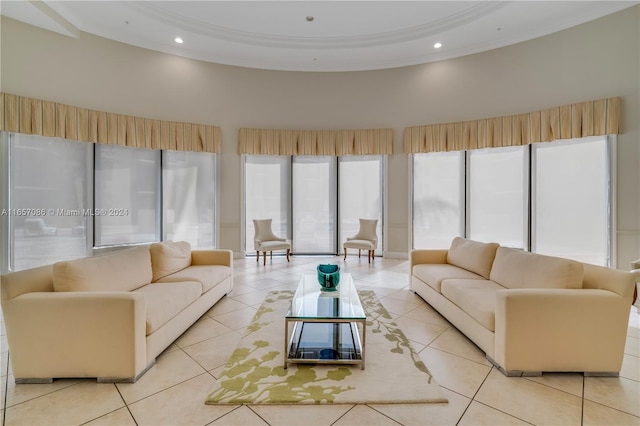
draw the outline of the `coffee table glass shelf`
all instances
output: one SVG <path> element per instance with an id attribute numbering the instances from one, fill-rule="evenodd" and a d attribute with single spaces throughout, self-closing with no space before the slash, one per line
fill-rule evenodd
<path id="1" fill-rule="evenodd" d="M 334 291 L 323 291 L 319 284 L 315 275 L 304 275 L 298 285 L 285 319 L 285 335 L 284 368 L 290 363 L 359 364 L 364 370 L 365 360 L 366 316 L 350 273 L 341 274 L 338 288 Z M 293 322 L 291 334 L 288 330 Z M 358 325 L 362 327 L 361 334 Z"/>

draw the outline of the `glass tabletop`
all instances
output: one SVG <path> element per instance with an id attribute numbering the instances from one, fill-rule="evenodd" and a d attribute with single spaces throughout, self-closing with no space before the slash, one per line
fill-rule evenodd
<path id="1" fill-rule="evenodd" d="M 340 282 L 336 291 L 323 291 L 318 283 L 316 275 L 304 275 L 301 279 L 299 283 L 286 316 L 287 319 L 350 319 L 359 320 L 366 319 L 366 315 L 362 306 L 354 283 L 351 274 L 343 273 L 340 278 Z"/>

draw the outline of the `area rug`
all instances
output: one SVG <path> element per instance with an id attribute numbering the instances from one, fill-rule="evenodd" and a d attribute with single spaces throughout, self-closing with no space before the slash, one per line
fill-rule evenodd
<path id="1" fill-rule="evenodd" d="M 205 404 L 294 404 L 421 403 L 443 403 L 447 401 L 441 389 L 406 337 L 380 302 L 373 291 L 359 291 L 359 296 L 367 314 L 367 329 L 364 371 L 357 365 L 289 364 L 288 369 L 284 369 L 284 319 L 293 295 L 292 291 L 273 291 L 266 297 L 219 377 L 215 387 L 205 400 Z"/>

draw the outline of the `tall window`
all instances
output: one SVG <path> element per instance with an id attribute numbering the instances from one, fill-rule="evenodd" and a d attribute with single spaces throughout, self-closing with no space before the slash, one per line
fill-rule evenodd
<path id="1" fill-rule="evenodd" d="M 10 270 L 21 270 L 52 263 L 61 260 L 83 257 L 87 255 L 87 236 L 91 218 L 87 213 L 90 207 L 91 173 L 89 166 L 93 144 L 22 134 L 9 134 L 9 230 L 10 234 L 9 265 Z"/>
<path id="2" fill-rule="evenodd" d="M 526 147 L 508 147 L 469 151 L 467 159 L 468 199 L 467 205 L 468 235 L 471 239 L 488 242 L 497 242 L 504 246 L 523 248 L 527 248 L 526 233 L 528 222 L 528 205 L 526 196 L 528 185 L 528 159 Z"/>
<path id="3" fill-rule="evenodd" d="M 336 189 L 337 185 L 336 176 L 336 157 L 318 156 L 297 156 L 293 158 L 292 181 L 292 202 L 293 235 L 292 248 L 299 253 L 336 253 Z"/>
<path id="4" fill-rule="evenodd" d="M 246 155 L 245 160 L 245 226 L 246 234 L 245 245 L 247 253 L 253 252 L 253 219 L 273 219 L 273 230 L 276 235 L 291 239 L 293 252 L 299 254 L 338 254 L 342 249 L 342 241 L 356 233 L 359 227 L 359 218 L 378 219 L 378 249 L 382 249 L 383 156 L 284 156 Z"/>
<path id="5" fill-rule="evenodd" d="M 193 248 L 213 248 L 215 244 L 215 229 L 214 225 L 215 209 L 215 187 L 216 159 L 215 154 L 183 151 L 163 151 L 162 179 L 163 231 L 165 240 L 188 241 Z"/>
<path id="6" fill-rule="evenodd" d="M 610 265 L 609 245 L 610 237 L 610 212 L 609 151 L 606 137 L 596 137 L 585 140 L 533 144 L 534 164 L 534 217 L 532 237 L 532 249 L 536 252 L 570 258 L 593 264 Z"/>
<path id="7" fill-rule="evenodd" d="M 448 248 L 454 237 L 464 235 L 464 152 L 444 152 L 442 153 L 416 154 L 413 159 L 413 248 Z"/>
<path id="8" fill-rule="evenodd" d="M 612 197 L 611 178 L 615 173 L 610 153 L 612 145 L 607 136 L 531 144 L 527 146 L 444 153 L 414 154 L 413 159 L 413 248 L 448 248 L 453 238 L 458 235 L 481 241 L 490 241 L 539 253 L 574 259 L 584 262 L 609 266 L 612 262 L 612 246 L 615 240 L 611 230 L 612 207 L 615 203 Z M 462 166 L 466 154 L 466 168 Z"/>
<path id="9" fill-rule="evenodd" d="M 289 236 L 288 228 L 290 219 L 291 156 L 275 156 L 247 155 L 245 159 L 245 245 L 248 252 L 252 251 L 254 246 L 254 234 L 253 219 L 272 219 L 272 229 L 277 236 L 285 238 Z"/>
<path id="10" fill-rule="evenodd" d="M 101 246 L 160 241 L 160 150 L 141 149 L 108 145 L 96 145 L 95 162 L 95 210 L 101 214 L 95 216 L 95 246 Z"/>
<path id="11" fill-rule="evenodd" d="M 341 156 L 339 160 L 339 236 L 338 241 L 343 242 L 349 237 L 355 235 L 359 229 L 359 219 L 378 219 L 377 231 L 378 241 L 382 241 L 383 181 L 383 156 Z M 378 250 L 383 249 L 378 243 Z M 339 251 L 343 249 L 340 244 Z"/>

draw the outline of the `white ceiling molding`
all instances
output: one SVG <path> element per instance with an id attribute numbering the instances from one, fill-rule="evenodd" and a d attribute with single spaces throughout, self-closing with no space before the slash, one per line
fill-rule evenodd
<path id="1" fill-rule="evenodd" d="M 575 0 L 563 1 L 299 1 L 201 1 L 126 1 L 96 0 L 54 1 L 31 0 L 27 1 L 3 1 L 0 10 L 2 15 L 69 36 L 80 37 L 83 32 L 144 48 L 209 62 L 263 69 L 303 71 L 356 71 L 400 67 L 448 59 L 498 48 L 553 33 L 631 7 L 640 1 Z M 172 41 L 179 36 L 185 41 L 179 45 Z M 433 49 L 434 42 L 442 42 L 442 48 Z"/>

